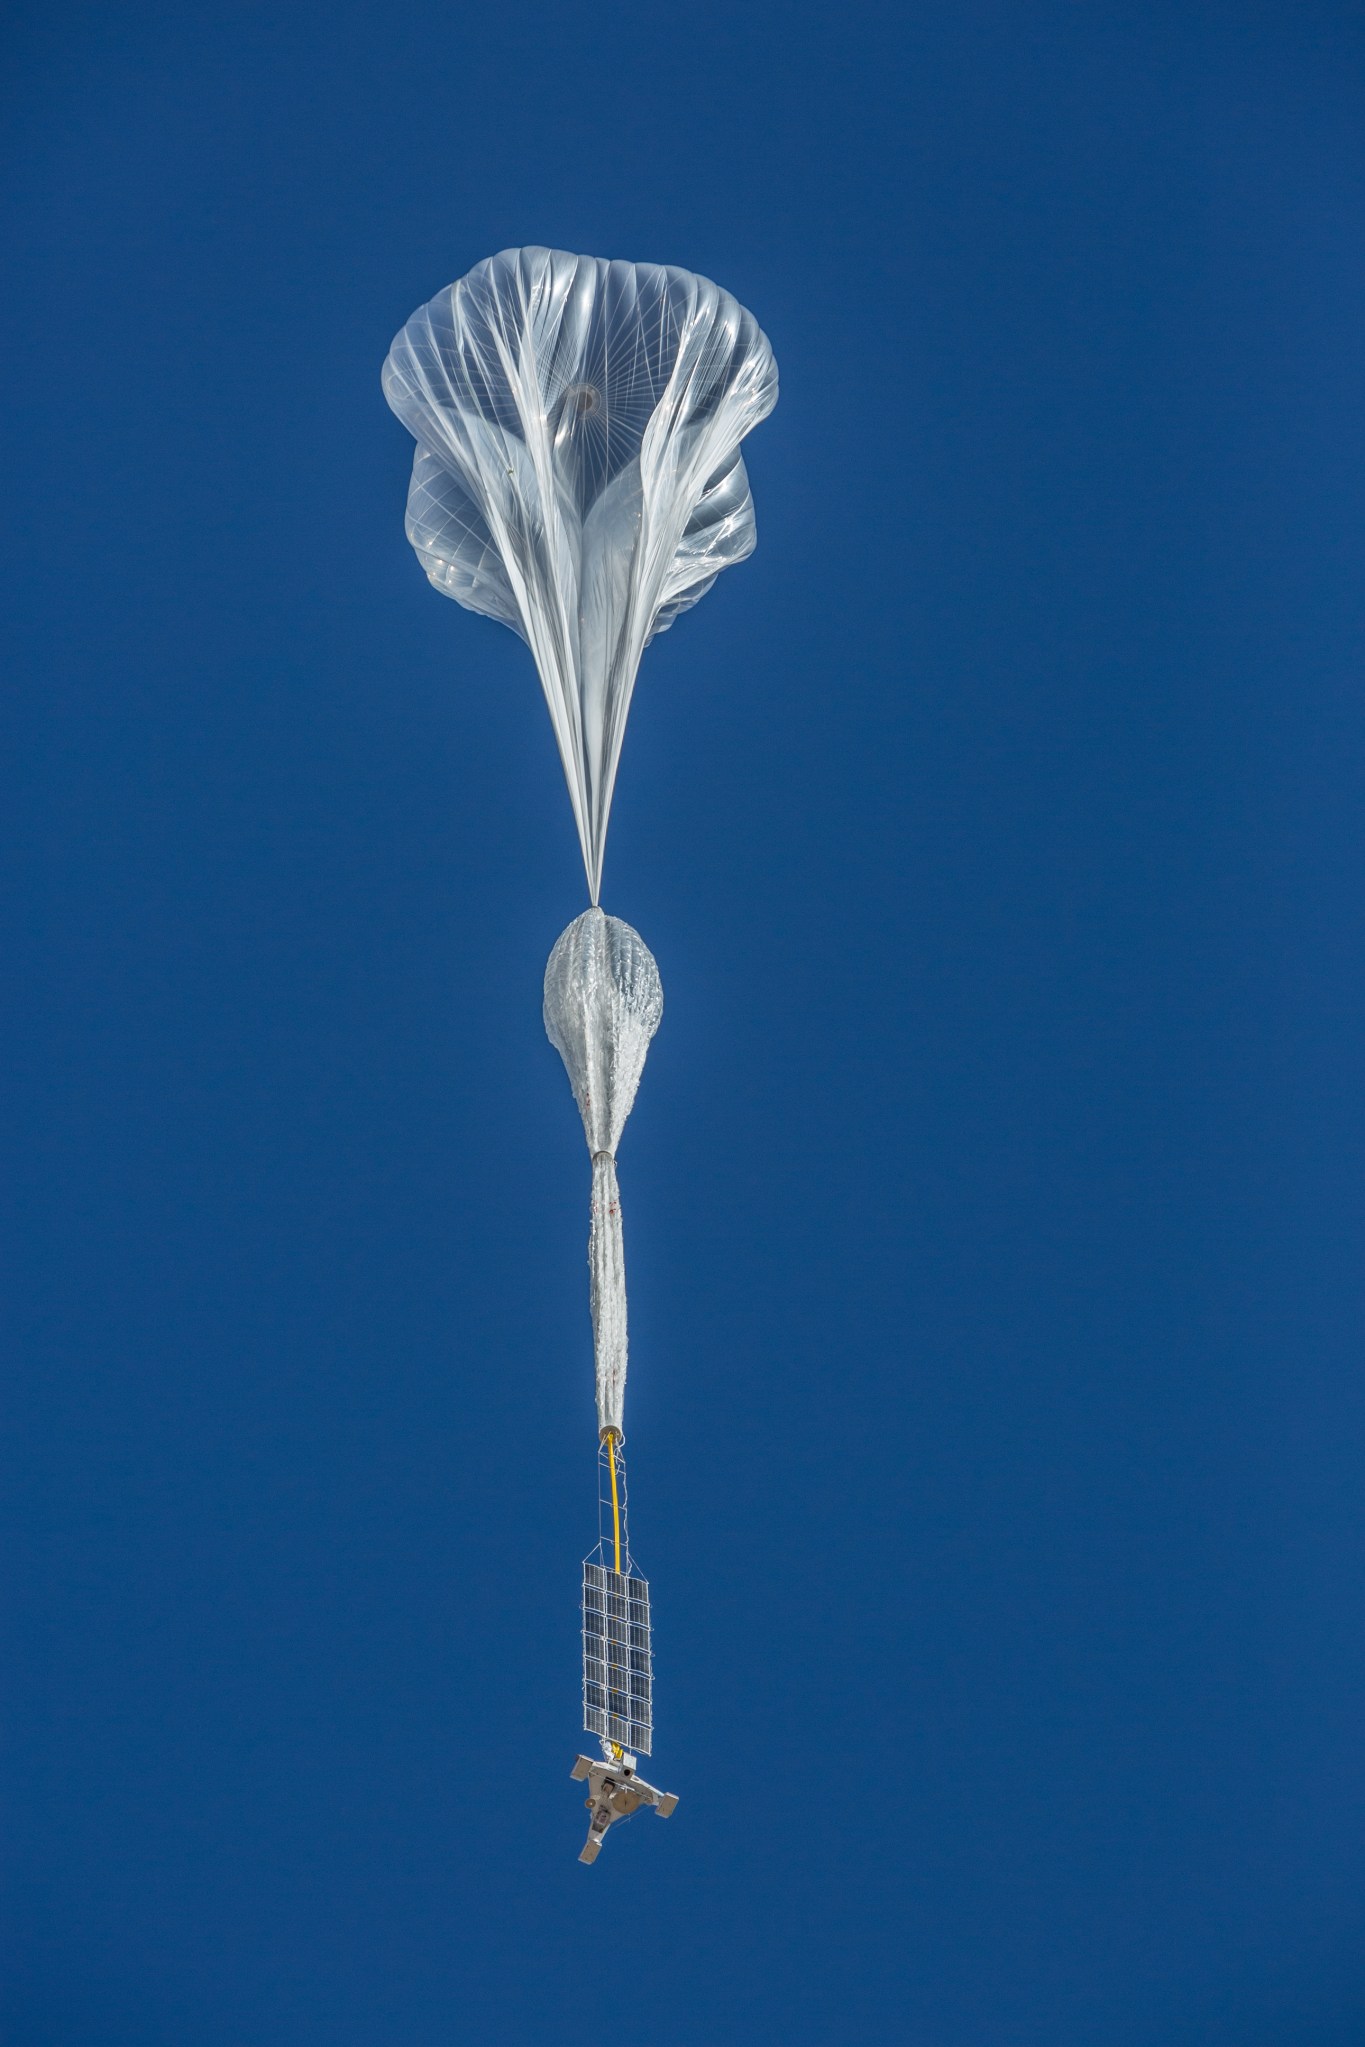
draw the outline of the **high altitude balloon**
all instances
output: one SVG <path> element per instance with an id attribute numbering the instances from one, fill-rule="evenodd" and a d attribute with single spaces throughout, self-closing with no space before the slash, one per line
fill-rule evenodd
<path id="1" fill-rule="evenodd" d="M 407 534 L 435 588 L 518 631 L 535 657 L 561 753 L 593 904 L 599 901 L 606 830 L 629 704 L 643 649 L 755 545 L 754 512 L 739 443 L 777 402 L 777 371 L 769 344 L 751 315 L 728 293 L 683 269 L 588 258 L 532 246 L 488 258 L 414 314 L 394 341 L 383 374 L 387 400 L 418 441 L 407 508 Z"/>
<path id="2" fill-rule="evenodd" d="M 559 937 L 546 968 L 543 1015 L 547 1033 L 565 1061 L 593 1163 L 589 1263 L 597 1394 L 599 1538 L 583 1570 L 583 1726 L 602 1740 L 603 1763 L 580 1756 L 572 1775 L 589 1785 L 590 1829 L 580 1860 L 593 1861 L 609 1826 L 650 1804 L 666 1818 L 677 1801 L 637 1778 L 635 1750 L 651 1752 L 653 1667 L 649 1588 L 629 1552 L 623 1450 L 628 1321 L 617 1150 L 664 1006 L 657 964 L 637 932 L 599 907 L 605 836 L 629 705 L 643 648 L 755 546 L 754 511 L 739 443 L 777 401 L 773 352 L 750 314 L 724 290 L 684 270 L 580 257 L 533 246 L 489 258 L 415 314 L 395 339 L 384 367 L 384 393 L 417 442 L 407 507 L 406 533 L 434 586 L 463 605 L 510 625 L 532 649 L 554 726 L 580 837 L 591 905 Z"/>

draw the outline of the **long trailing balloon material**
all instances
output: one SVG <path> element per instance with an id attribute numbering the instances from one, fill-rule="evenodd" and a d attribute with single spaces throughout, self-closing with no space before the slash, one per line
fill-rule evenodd
<path id="1" fill-rule="evenodd" d="M 629 705 L 643 648 L 755 545 L 754 511 L 739 443 L 777 402 L 777 371 L 770 346 L 754 319 L 729 293 L 683 269 L 588 258 L 532 246 L 483 261 L 413 316 L 395 339 L 384 368 L 384 394 L 418 442 L 408 499 L 407 534 L 435 588 L 518 631 L 532 649 L 553 723 L 579 834 L 591 903 L 599 901 L 607 824 Z"/>
<path id="2" fill-rule="evenodd" d="M 650 951 L 631 926 L 592 907 L 577 919 L 558 939 L 546 968 L 543 1015 L 547 1034 L 562 1057 L 579 1108 L 592 1161 L 592 1183 L 589 1263 L 599 1432 L 622 1439 L 628 1351 L 624 1243 L 615 1154 L 634 1100 L 650 1042 L 662 1017 L 663 997 L 657 966 Z"/>

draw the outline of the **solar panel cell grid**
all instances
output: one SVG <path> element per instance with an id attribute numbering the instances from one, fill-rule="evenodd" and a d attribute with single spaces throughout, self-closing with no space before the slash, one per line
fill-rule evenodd
<path id="1" fill-rule="evenodd" d="M 637 1752 L 650 1754 L 652 1735 L 652 1667 L 648 1586 L 645 1580 L 588 1562 L 583 1578 L 584 1729 Z"/>

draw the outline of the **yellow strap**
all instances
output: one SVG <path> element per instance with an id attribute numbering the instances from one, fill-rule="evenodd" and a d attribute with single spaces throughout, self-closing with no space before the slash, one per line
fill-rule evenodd
<path id="1" fill-rule="evenodd" d="M 614 1569 L 618 1576 L 621 1570 L 620 1519 L 616 1462 L 616 1431 L 609 1431 L 607 1438 L 610 1462 L 614 1541 Z"/>
<path id="2" fill-rule="evenodd" d="M 610 1465 L 614 1544 L 614 1570 L 619 1577 L 621 1568 L 619 1500 L 616 1464 L 616 1431 L 608 1430 L 606 1436 Z M 610 1746 L 617 1763 L 621 1762 L 624 1752 L 620 1744 L 612 1741 Z"/>

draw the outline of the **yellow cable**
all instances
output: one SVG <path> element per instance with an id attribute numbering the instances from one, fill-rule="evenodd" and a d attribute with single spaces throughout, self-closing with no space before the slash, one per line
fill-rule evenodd
<path id="1" fill-rule="evenodd" d="M 608 1429 L 606 1437 L 610 1463 L 614 1543 L 614 1570 L 619 1577 L 621 1567 L 620 1538 L 620 1519 L 616 1464 L 616 1432 Z M 611 1740 L 610 1745 L 615 1760 L 620 1764 L 625 1752 L 620 1744 Z"/>
<path id="2" fill-rule="evenodd" d="M 608 1447 L 610 1461 L 614 1540 L 614 1568 L 618 1577 L 621 1571 L 620 1520 L 616 1465 L 616 1431 L 608 1431 Z"/>

